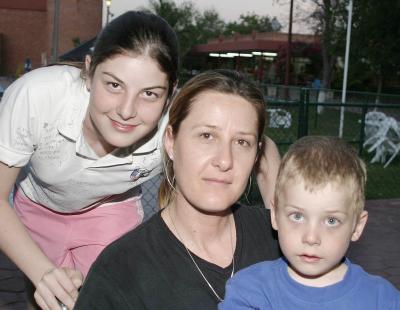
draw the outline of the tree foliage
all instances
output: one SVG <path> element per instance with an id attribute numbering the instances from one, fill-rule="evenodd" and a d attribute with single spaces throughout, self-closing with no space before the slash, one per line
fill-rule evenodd
<path id="1" fill-rule="evenodd" d="M 180 42 L 181 52 L 184 56 L 194 44 L 206 43 L 208 39 L 217 37 L 221 35 L 231 35 L 235 32 L 243 34 L 247 34 L 253 31 L 263 32 L 268 31 L 280 31 L 281 25 L 275 17 L 271 18 L 268 16 L 260 16 L 254 13 L 242 14 L 237 22 L 231 22 L 227 23 L 222 20 L 217 11 L 213 9 L 209 9 L 202 12 L 198 10 L 193 2 L 184 2 L 178 5 L 172 0 L 149 0 L 149 7 L 151 11 L 167 20 L 176 32 Z"/>
<path id="2" fill-rule="evenodd" d="M 279 31 L 282 27 L 278 21 L 275 16 L 272 19 L 268 16 L 262 16 L 258 15 L 254 13 L 241 14 L 238 21 L 230 22 L 226 24 L 224 32 L 225 35 L 230 35 L 233 33 L 248 34 L 254 31 L 259 32 L 266 32 Z"/>

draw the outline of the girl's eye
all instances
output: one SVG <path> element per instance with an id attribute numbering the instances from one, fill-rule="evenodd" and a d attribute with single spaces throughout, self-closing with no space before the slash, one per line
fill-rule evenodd
<path id="1" fill-rule="evenodd" d="M 340 222 L 339 220 L 333 217 L 331 217 L 326 220 L 328 221 L 326 221 L 329 226 L 337 226 Z"/>
<path id="2" fill-rule="evenodd" d="M 112 82 L 108 82 L 107 84 L 109 88 L 113 91 L 119 90 L 122 87 L 118 84 L 120 83 Z"/>
<path id="3" fill-rule="evenodd" d="M 299 222 L 303 220 L 304 218 L 302 214 L 298 212 L 296 212 L 291 214 L 290 213 L 289 218 L 292 220 L 296 222 Z"/>
<path id="4" fill-rule="evenodd" d="M 119 84 L 115 82 L 109 82 L 108 85 L 112 87 L 111 88 L 115 89 L 119 87 Z"/>

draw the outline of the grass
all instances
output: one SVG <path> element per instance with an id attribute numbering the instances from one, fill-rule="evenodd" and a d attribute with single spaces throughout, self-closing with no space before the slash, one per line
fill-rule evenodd
<path id="1" fill-rule="evenodd" d="M 381 199 L 400 198 L 400 153 L 391 163 L 387 168 L 383 168 L 383 164 L 379 163 L 370 164 L 370 160 L 374 154 L 363 150 L 362 157 L 367 165 L 368 179 L 366 189 L 366 197 L 368 200 L 375 199 Z M 340 110 L 336 109 L 328 108 L 321 114 L 316 113 L 315 107 L 311 107 L 309 111 L 308 132 L 309 135 L 325 135 L 338 136 L 340 115 Z M 292 123 L 290 128 L 266 128 L 266 134 L 272 138 L 278 145 L 281 155 L 285 153 L 290 144 L 294 142 L 298 136 L 298 107 L 293 105 L 282 107 L 291 113 L 292 117 Z M 360 152 L 361 115 L 360 110 L 353 109 L 350 111 L 346 111 L 344 119 L 343 138 L 350 143 Z M 248 199 L 251 203 L 255 204 L 262 203 L 261 195 L 260 195 L 256 184 L 253 184 Z M 246 202 L 246 198 L 241 199 Z"/>

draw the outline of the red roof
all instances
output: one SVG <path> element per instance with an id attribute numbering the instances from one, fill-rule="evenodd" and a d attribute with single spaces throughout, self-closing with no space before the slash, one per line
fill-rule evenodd
<path id="1" fill-rule="evenodd" d="M 234 36 L 226 38 L 222 36 L 218 38 L 209 40 L 206 44 L 194 45 L 191 51 L 194 53 L 226 52 L 228 51 L 232 52 L 247 51 L 278 51 L 281 46 L 287 44 L 288 37 L 287 33 L 272 32 L 260 33 L 253 32 L 252 34 L 243 35 L 236 33 Z M 301 42 L 319 45 L 319 39 L 317 36 L 304 34 L 292 34 L 292 42 Z"/>

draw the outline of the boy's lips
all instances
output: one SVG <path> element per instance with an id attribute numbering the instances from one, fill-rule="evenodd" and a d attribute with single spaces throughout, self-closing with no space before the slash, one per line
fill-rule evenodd
<path id="1" fill-rule="evenodd" d="M 299 255 L 301 260 L 308 263 L 314 263 L 320 261 L 321 258 L 319 256 L 307 254 L 302 254 L 300 255 Z"/>

